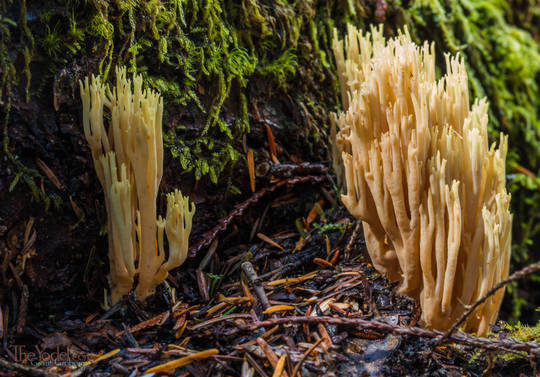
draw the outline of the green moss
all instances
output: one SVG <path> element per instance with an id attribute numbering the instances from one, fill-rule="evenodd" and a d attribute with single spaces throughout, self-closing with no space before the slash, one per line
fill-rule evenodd
<path id="1" fill-rule="evenodd" d="M 287 82 L 289 78 L 295 75 L 298 62 L 297 56 L 295 54 L 293 49 L 287 49 L 277 58 L 269 62 L 263 61 L 258 70 L 259 73 L 264 76 L 268 76 L 275 81 L 280 89 L 287 90 Z"/>
<path id="2" fill-rule="evenodd" d="M 518 322 L 513 325 L 507 323 L 504 329 L 510 333 L 510 337 L 519 341 L 524 342 L 536 342 L 540 341 L 540 321 L 534 326 L 529 326 Z M 530 358 L 530 355 L 523 351 L 519 351 L 515 352 L 501 352 L 497 354 L 497 357 L 504 360 L 512 360 L 518 358 Z"/>
<path id="3" fill-rule="evenodd" d="M 200 137 L 192 141 L 188 140 L 181 141 L 177 136 L 175 131 L 181 131 L 181 128 L 176 130 L 171 130 L 164 135 L 164 144 L 171 152 L 172 156 L 178 159 L 184 172 L 194 171 L 195 179 L 201 179 L 203 175 L 208 175 L 211 181 L 217 184 L 219 173 L 223 171 L 227 164 L 234 163 L 239 159 L 240 153 L 229 143 L 217 139 L 206 137 Z M 196 156 L 201 154 L 203 150 L 210 152 L 208 157 L 202 158 L 196 158 Z"/>
<path id="4" fill-rule="evenodd" d="M 36 180 L 43 178 L 37 170 L 29 168 L 22 163 L 11 151 L 9 147 L 9 137 L 8 130 L 12 100 L 11 96 L 12 88 L 16 87 L 20 79 L 13 60 L 8 49 L 14 31 L 18 31 L 20 36 L 19 43 L 22 47 L 22 56 L 24 60 L 24 65 L 21 72 L 24 80 L 25 99 L 29 101 L 29 91 L 31 76 L 29 67 L 30 63 L 30 50 L 34 45 L 34 38 L 28 27 L 26 20 L 26 1 L 20 2 L 20 18 L 18 23 L 6 17 L 0 15 L 0 100 L 4 106 L 1 106 L 3 139 L 2 140 L 2 151 L 8 159 L 17 169 L 17 173 L 9 186 L 9 190 L 12 191 L 21 179 L 25 182 L 33 197 L 36 201 L 45 203 L 44 204 L 47 211 L 51 202 L 51 198 L 38 188 Z M 0 5 L 1 14 L 7 14 L 7 7 L 4 1 Z"/>
<path id="5" fill-rule="evenodd" d="M 519 341 L 526 342 L 540 342 L 540 322 L 533 326 L 528 326 L 519 322 L 514 325 L 506 324 L 506 329 L 510 331 L 513 337 Z"/>
<path id="6" fill-rule="evenodd" d="M 60 24 L 57 22 L 52 31 L 50 26 L 46 24 L 46 33 L 45 37 L 41 40 L 41 45 L 45 50 L 47 54 L 52 57 L 57 57 L 62 50 L 61 39 L 59 28 Z"/>
<path id="7" fill-rule="evenodd" d="M 332 1 L 323 3 L 246 0 L 153 0 L 144 2 L 125 0 L 111 2 L 98 0 L 68 2 L 49 0 L 39 13 L 29 19 L 26 14 L 26 4 L 22 1 L 19 5 L 4 0 L 4 9 L 20 10 L 20 44 L 29 47 L 23 51 L 26 68 L 16 74 L 25 73 L 27 92 L 30 88 L 30 63 L 36 50 L 51 62 L 45 80 L 50 80 L 61 68 L 83 59 L 96 72 L 107 78 L 112 64 L 127 64 L 131 72 L 142 73 L 147 86 L 159 90 L 164 97 L 166 109 L 185 106 L 191 118 L 196 120 L 201 129 L 198 135 L 185 135 L 178 127 L 173 133 L 178 137 L 186 139 L 181 153 L 171 149 L 173 156 L 182 157 L 182 165 L 190 167 L 197 179 L 207 176 L 214 182 L 227 167 L 233 165 L 240 154 L 240 138 L 251 129 L 248 116 L 249 100 L 247 94 L 249 81 L 263 77 L 271 89 L 284 90 L 294 83 L 297 67 L 301 64 L 323 76 L 331 77 L 330 64 L 326 58 L 329 52 L 329 17 L 317 14 L 317 8 L 325 9 L 329 16 L 332 12 L 359 20 L 366 15 L 356 10 L 358 6 L 345 1 Z M 312 85 L 316 93 L 309 96 L 322 100 L 328 95 L 321 88 Z M 236 152 L 217 152 L 208 140 L 221 140 L 223 150 Z M 227 99 L 233 97 L 235 105 L 224 108 Z M 4 46 L 13 41 L 7 37 Z"/>

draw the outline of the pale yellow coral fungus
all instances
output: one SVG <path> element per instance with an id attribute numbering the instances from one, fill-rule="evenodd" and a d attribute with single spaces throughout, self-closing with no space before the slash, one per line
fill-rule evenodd
<path id="1" fill-rule="evenodd" d="M 333 40 L 344 109 L 333 121 L 338 128 L 334 138 L 334 156 L 341 155 L 346 192 L 341 199 L 351 213 L 362 221 L 368 250 L 375 267 L 391 279 L 401 281 L 401 291 L 419 300 L 425 325 L 442 330 L 447 329 L 466 309 L 497 283 L 508 276 L 511 239 L 510 231 L 512 217 L 509 211 L 510 196 L 505 189 L 505 162 L 508 137 L 501 135 L 499 146 L 489 145 L 487 131 L 488 103 L 477 99 L 469 109 L 468 81 L 463 58 L 446 56 L 446 74 L 438 81 L 435 76 L 435 59 L 433 45 L 416 46 L 406 31 L 390 41 L 385 39 L 380 28 L 364 34 L 350 26 L 345 41 Z M 503 294 L 501 289 L 476 310 L 464 325 L 466 330 L 484 334 L 496 319 Z"/>
<path id="2" fill-rule="evenodd" d="M 163 170 L 162 116 L 163 104 L 159 94 L 150 90 L 142 90 L 142 76 L 134 75 L 133 81 L 127 79 L 125 68 L 116 69 L 116 86 L 111 89 L 100 81 L 99 77 L 93 77 L 90 84 L 88 78 L 79 84 L 83 107 L 83 122 L 85 135 L 91 150 L 97 175 L 104 190 L 106 207 L 108 215 L 109 255 L 112 299 L 113 303 L 133 288 L 134 278 L 138 273 L 137 295 L 141 300 L 151 294 L 156 286 L 166 279 L 168 271 L 182 264 L 187 256 L 188 239 L 195 209 L 194 205 L 189 206 L 188 199 L 177 190 L 167 195 L 167 210 L 166 219 L 156 219 L 156 201 Z M 109 110 L 111 120 L 107 130 L 104 121 L 104 109 Z M 164 241 L 164 230 L 169 244 L 168 257 L 165 262 Z"/>

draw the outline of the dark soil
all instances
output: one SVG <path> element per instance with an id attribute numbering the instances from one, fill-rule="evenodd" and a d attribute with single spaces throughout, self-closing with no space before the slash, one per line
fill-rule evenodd
<path id="1" fill-rule="evenodd" d="M 297 376 L 478 376 L 483 375 L 506 376 L 532 373 L 530 364 L 522 359 L 506 361 L 468 347 L 446 346 L 434 347 L 431 340 L 342 325 L 289 323 L 255 329 L 248 326 L 257 321 L 288 316 L 327 316 L 381 320 L 393 325 L 414 326 L 419 318 L 419 309 L 413 301 L 394 292 L 396 287 L 385 280 L 367 262 L 361 234 L 354 235 L 355 223 L 342 207 L 333 207 L 322 190 L 331 191 L 331 185 L 327 182 L 283 186 L 264 196 L 232 221 L 213 246 L 203 248 L 199 254 L 179 269 L 144 304 L 128 296 L 110 309 L 102 308 L 103 293 L 107 286 L 106 236 L 98 236 L 100 227 L 94 217 L 79 222 L 73 213 L 64 217 L 40 211 L 39 206 L 26 204 L 18 191 L 11 193 L 10 205 L 2 207 L 15 213 L 13 224 L 4 221 L 2 249 L 11 251 L 4 255 L 3 326 L 2 358 L 35 367 L 41 352 L 43 364 L 36 369 L 43 375 L 140 375 L 150 368 L 198 351 L 217 349 L 219 354 L 167 372 L 174 375 L 225 376 L 273 375 L 273 361 L 286 354 L 285 372 L 290 376 L 295 366 L 301 362 Z M 202 204 L 197 221 L 197 230 L 191 239 L 197 241 L 203 229 L 211 227 L 218 215 Z M 284 311 L 265 315 L 265 299 L 270 306 L 291 305 Z M 243 271 L 244 262 L 249 262 L 259 277 L 256 281 Z M 279 279 L 294 278 L 312 273 L 305 280 L 271 283 Z M 295 220 L 306 233 L 303 246 Z M 318 346 L 303 360 L 303 355 L 318 340 Z M 96 362 L 97 357 L 111 351 L 113 355 Z M 326 211 L 322 216 L 315 208 L 316 202 Z M 264 297 L 257 294 L 257 286 L 263 287 Z M 261 239 L 265 235 L 281 247 Z M 35 220 L 33 227 L 27 226 L 32 215 Z M 47 354 L 57 361 L 47 364 Z M 2 375 L 14 375 L 1 367 Z M 30 233 L 25 244 L 25 232 Z"/>

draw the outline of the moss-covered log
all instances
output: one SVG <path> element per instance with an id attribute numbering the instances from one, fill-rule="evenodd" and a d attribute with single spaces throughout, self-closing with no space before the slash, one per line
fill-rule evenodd
<path id="1" fill-rule="evenodd" d="M 464 56 L 470 75 L 472 98 L 486 96 L 490 102 L 490 125 L 493 138 L 501 130 L 510 135 L 509 178 L 515 215 L 514 252 L 518 264 L 534 258 L 531 247 L 540 237 L 540 55 L 537 26 L 540 22 L 540 11 L 533 0 L 459 0 L 376 1 L 328 0 L 189 0 L 47 1 L 33 2 L 0 0 L 0 114 L 3 131 L 3 150 L 0 187 L 0 222 L 11 225 L 22 218 L 24 211 L 54 210 L 62 214 L 75 213 L 63 223 L 80 224 L 84 219 L 97 218 L 101 209 L 93 203 L 100 196 L 87 190 L 88 185 L 98 188 L 82 139 L 79 101 L 75 85 L 80 78 L 93 73 L 112 79 L 114 65 L 126 65 L 130 71 L 143 74 L 145 85 L 161 92 L 165 102 L 164 131 L 167 150 L 165 184 L 182 186 L 213 200 L 229 198 L 229 205 L 239 200 L 233 195 L 249 191 L 245 159 L 248 149 L 254 149 L 256 163 L 262 163 L 272 158 L 265 148 L 267 127 L 277 139 L 279 158 L 283 161 L 325 161 L 329 112 L 340 107 L 334 61 L 330 47 L 334 27 L 342 35 L 348 22 L 362 28 L 383 22 L 388 37 L 407 24 L 414 39 L 435 41 L 439 62 L 444 62 L 443 52 L 459 53 Z M 26 197 L 45 204 L 41 208 L 24 203 Z M 516 295 L 516 317 L 525 302 Z M 90 219 L 94 231 L 103 224 Z M 49 173 L 53 171 L 60 184 L 55 184 Z M 18 197 L 18 205 L 6 201 Z M 209 225 L 199 221 L 201 229 Z"/>

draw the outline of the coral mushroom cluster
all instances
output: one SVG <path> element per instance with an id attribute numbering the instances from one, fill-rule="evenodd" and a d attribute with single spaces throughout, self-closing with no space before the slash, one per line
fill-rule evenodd
<path id="1" fill-rule="evenodd" d="M 134 75 L 133 84 L 126 77 L 126 68 L 116 69 L 116 86 L 111 90 L 97 77 L 92 77 L 90 85 L 88 78 L 79 84 L 83 107 L 83 122 L 85 135 L 91 150 L 97 175 L 104 191 L 108 220 L 109 252 L 111 287 L 111 298 L 114 303 L 133 288 L 136 274 L 138 274 L 137 297 L 142 300 L 152 293 L 157 285 L 166 279 L 168 271 L 182 264 L 187 257 L 188 239 L 191 229 L 195 205 L 189 206 L 188 199 L 177 190 L 167 195 L 167 208 L 166 219 L 156 218 L 156 201 L 163 170 L 162 116 L 163 106 L 160 96 L 155 92 L 142 89 L 142 76 Z M 107 130 L 104 123 L 104 106 L 110 113 L 110 123 Z M 168 257 L 165 262 L 164 231 L 168 242 Z"/>
<path id="2" fill-rule="evenodd" d="M 468 81 L 463 58 L 446 55 L 446 75 L 436 80 L 434 48 L 426 43 L 421 47 L 412 42 L 407 31 L 388 41 L 382 36 L 382 29 L 374 29 L 366 35 L 350 26 L 344 42 L 334 38 L 334 48 L 338 69 L 344 112 L 333 118 L 338 127 L 333 144 L 334 154 L 342 159 L 346 193 L 341 199 L 351 214 L 362 221 L 368 251 L 375 267 L 391 279 L 401 281 L 400 291 L 420 301 L 423 322 L 428 326 L 445 331 L 472 304 L 508 275 L 511 244 L 511 215 L 509 211 L 510 196 L 505 189 L 505 161 L 507 150 L 507 137 L 501 134 L 499 146 L 489 145 L 487 132 L 488 106 L 486 100 L 477 100 L 469 108 Z M 464 324 L 464 330 L 484 334 L 496 319 L 504 291 L 501 289 L 474 312 Z"/>

